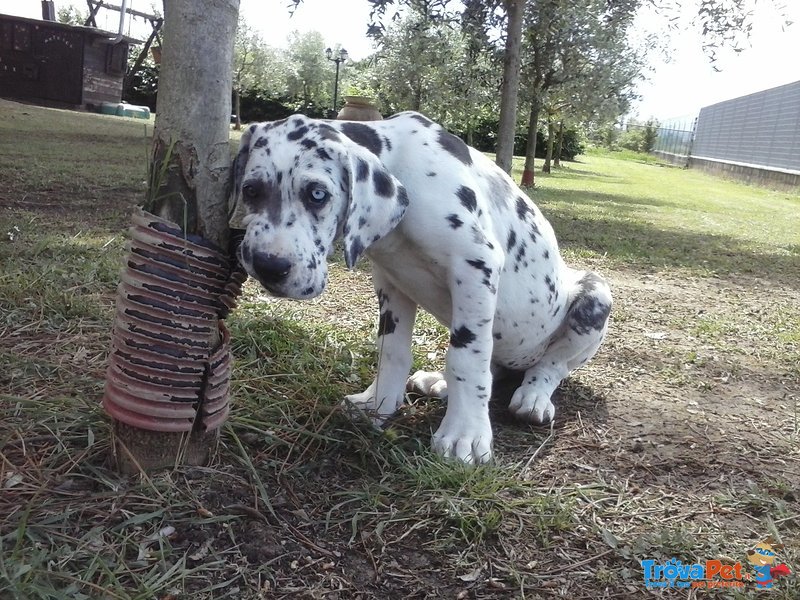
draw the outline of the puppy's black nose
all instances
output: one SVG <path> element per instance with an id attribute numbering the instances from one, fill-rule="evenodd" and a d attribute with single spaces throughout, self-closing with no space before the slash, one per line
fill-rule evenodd
<path id="1" fill-rule="evenodd" d="M 267 253 L 257 252 L 252 256 L 252 265 L 258 279 L 264 283 L 278 283 L 286 279 L 291 269 L 291 262 L 287 259 Z"/>

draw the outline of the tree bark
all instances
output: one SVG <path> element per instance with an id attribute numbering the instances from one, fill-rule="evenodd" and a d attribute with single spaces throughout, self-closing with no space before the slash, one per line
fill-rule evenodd
<path id="1" fill-rule="evenodd" d="M 537 143 L 538 121 L 539 114 L 541 109 L 538 101 L 535 97 L 531 103 L 531 108 L 527 135 L 525 163 L 522 176 L 521 185 L 530 187 L 534 187 L 535 183 L 534 167 L 535 163 L 535 156 Z"/>
<path id="2" fill-rule="evenodd" d="M 545 173 L 551 173 L 551 164 L 554 146 L 554 138 L 555 134 L 554 125 L 551 117 L 548 114 L 548 129 L 547 148 L 545 161 L 541 170 Z"/>
<path id="3" fill-rule="evenodd" d="M 503 78 L 501 90 L 498 138 L 496 152 L 496 163 L 504 170 L 510 174 L 512 166 L 514 142 L 516 127 L 516 115 L 520 76 L 520 59 L 521 41 L 525 4 L 525 0 L 506 0 L 507 16 L 507 23 Z"/>
<path id="4" fill-rule="evenodd" d="M 168 157 L 173 167 L 166 181 L 160 182 L 154 212 L 181 225 L 186 224 L 186 231 L 203 236 L 222 248 L 226 248 L 228 239 L 226 192 L 231 159 L 229 136 L 230 128 L 233 44 L 237 21 L 239 0 L 165 0 L 164 40 L 152 159 L 160 164 Z M 174 146 L 169 157 L 166 150 L 173 142 Z"/>
<path id="5" fill-rule="evenodd" d="M 164 175 L 159 180 L 151 181 L 146 208 L 157 215 L 177 223 L 185 232 L 202 236 L 222 249 L 228 249 L 227 190 L 231 155 L 229 141 L 231 102 L 233 46 L 240 0 L 164 0 L 164 20 L 163 47 L 152 154 L 151 172 Z M 127 473 L 156 469 L 179 464 L 204 464 L 209 460 L 218 438 L 219 430 L 178 433 L 165 433 L 139 429 L 116 421 L 114 450 L 120 470 Z M 219 345 L 219 333 L 215 327 L 210 340 L 211 349 Z"/>
<path id="6" fill-rule="evenodd" d="M 237 85 L 234 90 L 234 96 L 235 104 L 234 108 L 235 118 L 235 122 L 234 129 L 238 131 L 241 130 L 242 123 L 241 120 L 241 91 L 239 86 Z"/>
<path id="7" fill-rule="evenodd" d="M 563 142 L 564 124 L 563 119 L 559 123 L 559 127 L 557 136 L 556 145 L 553 161 L 553 166 L 560 169 L 560 157 L 562 152 L 563 146 Z"/>

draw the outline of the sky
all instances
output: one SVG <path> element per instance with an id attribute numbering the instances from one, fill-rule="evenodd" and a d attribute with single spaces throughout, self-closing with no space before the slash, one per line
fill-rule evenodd
<path id="1" fill-rule="evenodd" d="M 660 57 L 653 61 L 649 81 L 640 85 L 638 90 L 643 99 L 634 106 L 634 112 L 643 118 L 655 117 L 662 121 L 672 118 L 695 116 L 701 107 L 765 89 L 800 80 L 800 0 L 785 0 L 787 16 L 794 24 L 785 28 L 772 3 L 764 0 L 756 3 L 753 31 L 747 47 L 738 54 L 731 51 L 721 52 L 714 69 L 702 49 L 702 38 L 696 31 L 672 32 L 669 62 Z M 252 27 L 260 31 L 268 45 L 285 46 L 288 35 L 293 31 L 320 31 L 329 47 L 342 45 L 356 61 L 372 53 L 372 42 L 365 36 L 370 9 L 367 0 L 304 0 L 291 17 L 288 10 L 289 0 L 241 0 L 240 10 Z M 39 18 L 41 14 L 40 0 L 0 0 L 0 13 Z M 637 22 L 637 30 L 665 35 L 664 18 L 644 13 Z M 98 25 L 116 31 L 119 14 L 104 10 Z M 145 12 L 153 5 L 153 0 L 132 0 L 132 8 Z M 145 37 L 149 32 L 137 33 L 135 20 L 131 35 Z M 71 3 L 55 0 L 57 8 Z M 85 10 L 85 3 L 74 2 L 81 10 Z"/>

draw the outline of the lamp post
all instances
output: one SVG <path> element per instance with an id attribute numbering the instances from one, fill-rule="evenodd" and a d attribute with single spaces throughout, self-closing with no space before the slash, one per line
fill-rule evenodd
<path id="1" fill-rule="evenodd" d="M 331 117 L 335 119 L 336 113 L 336 108 L 338 97 L 338 85 L 340 65 L 346 61 L 348 57 L 347 51 L 342 47 L 339 51 L 338 56 L 333 57 L 333 52 L 331 48 L 327 48 L 325 52 L 327 59 L 336 63 L 335 82 L 332 113 Z"/>

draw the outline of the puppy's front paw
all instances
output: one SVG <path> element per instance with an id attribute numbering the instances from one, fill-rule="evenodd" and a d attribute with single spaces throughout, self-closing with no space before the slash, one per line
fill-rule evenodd
<path id="1" fill-rule="evenodd" d="M 448 420 L 446 416 L 432 440 L 432 446 L 435 452 L 445 458 L 452 458 L 467 464 L 478 464 L 487 463 L 492 460 L 492 431 L 489 422 L 481 420 L 474 423 L 465 423 L 454 419 Z"/>

